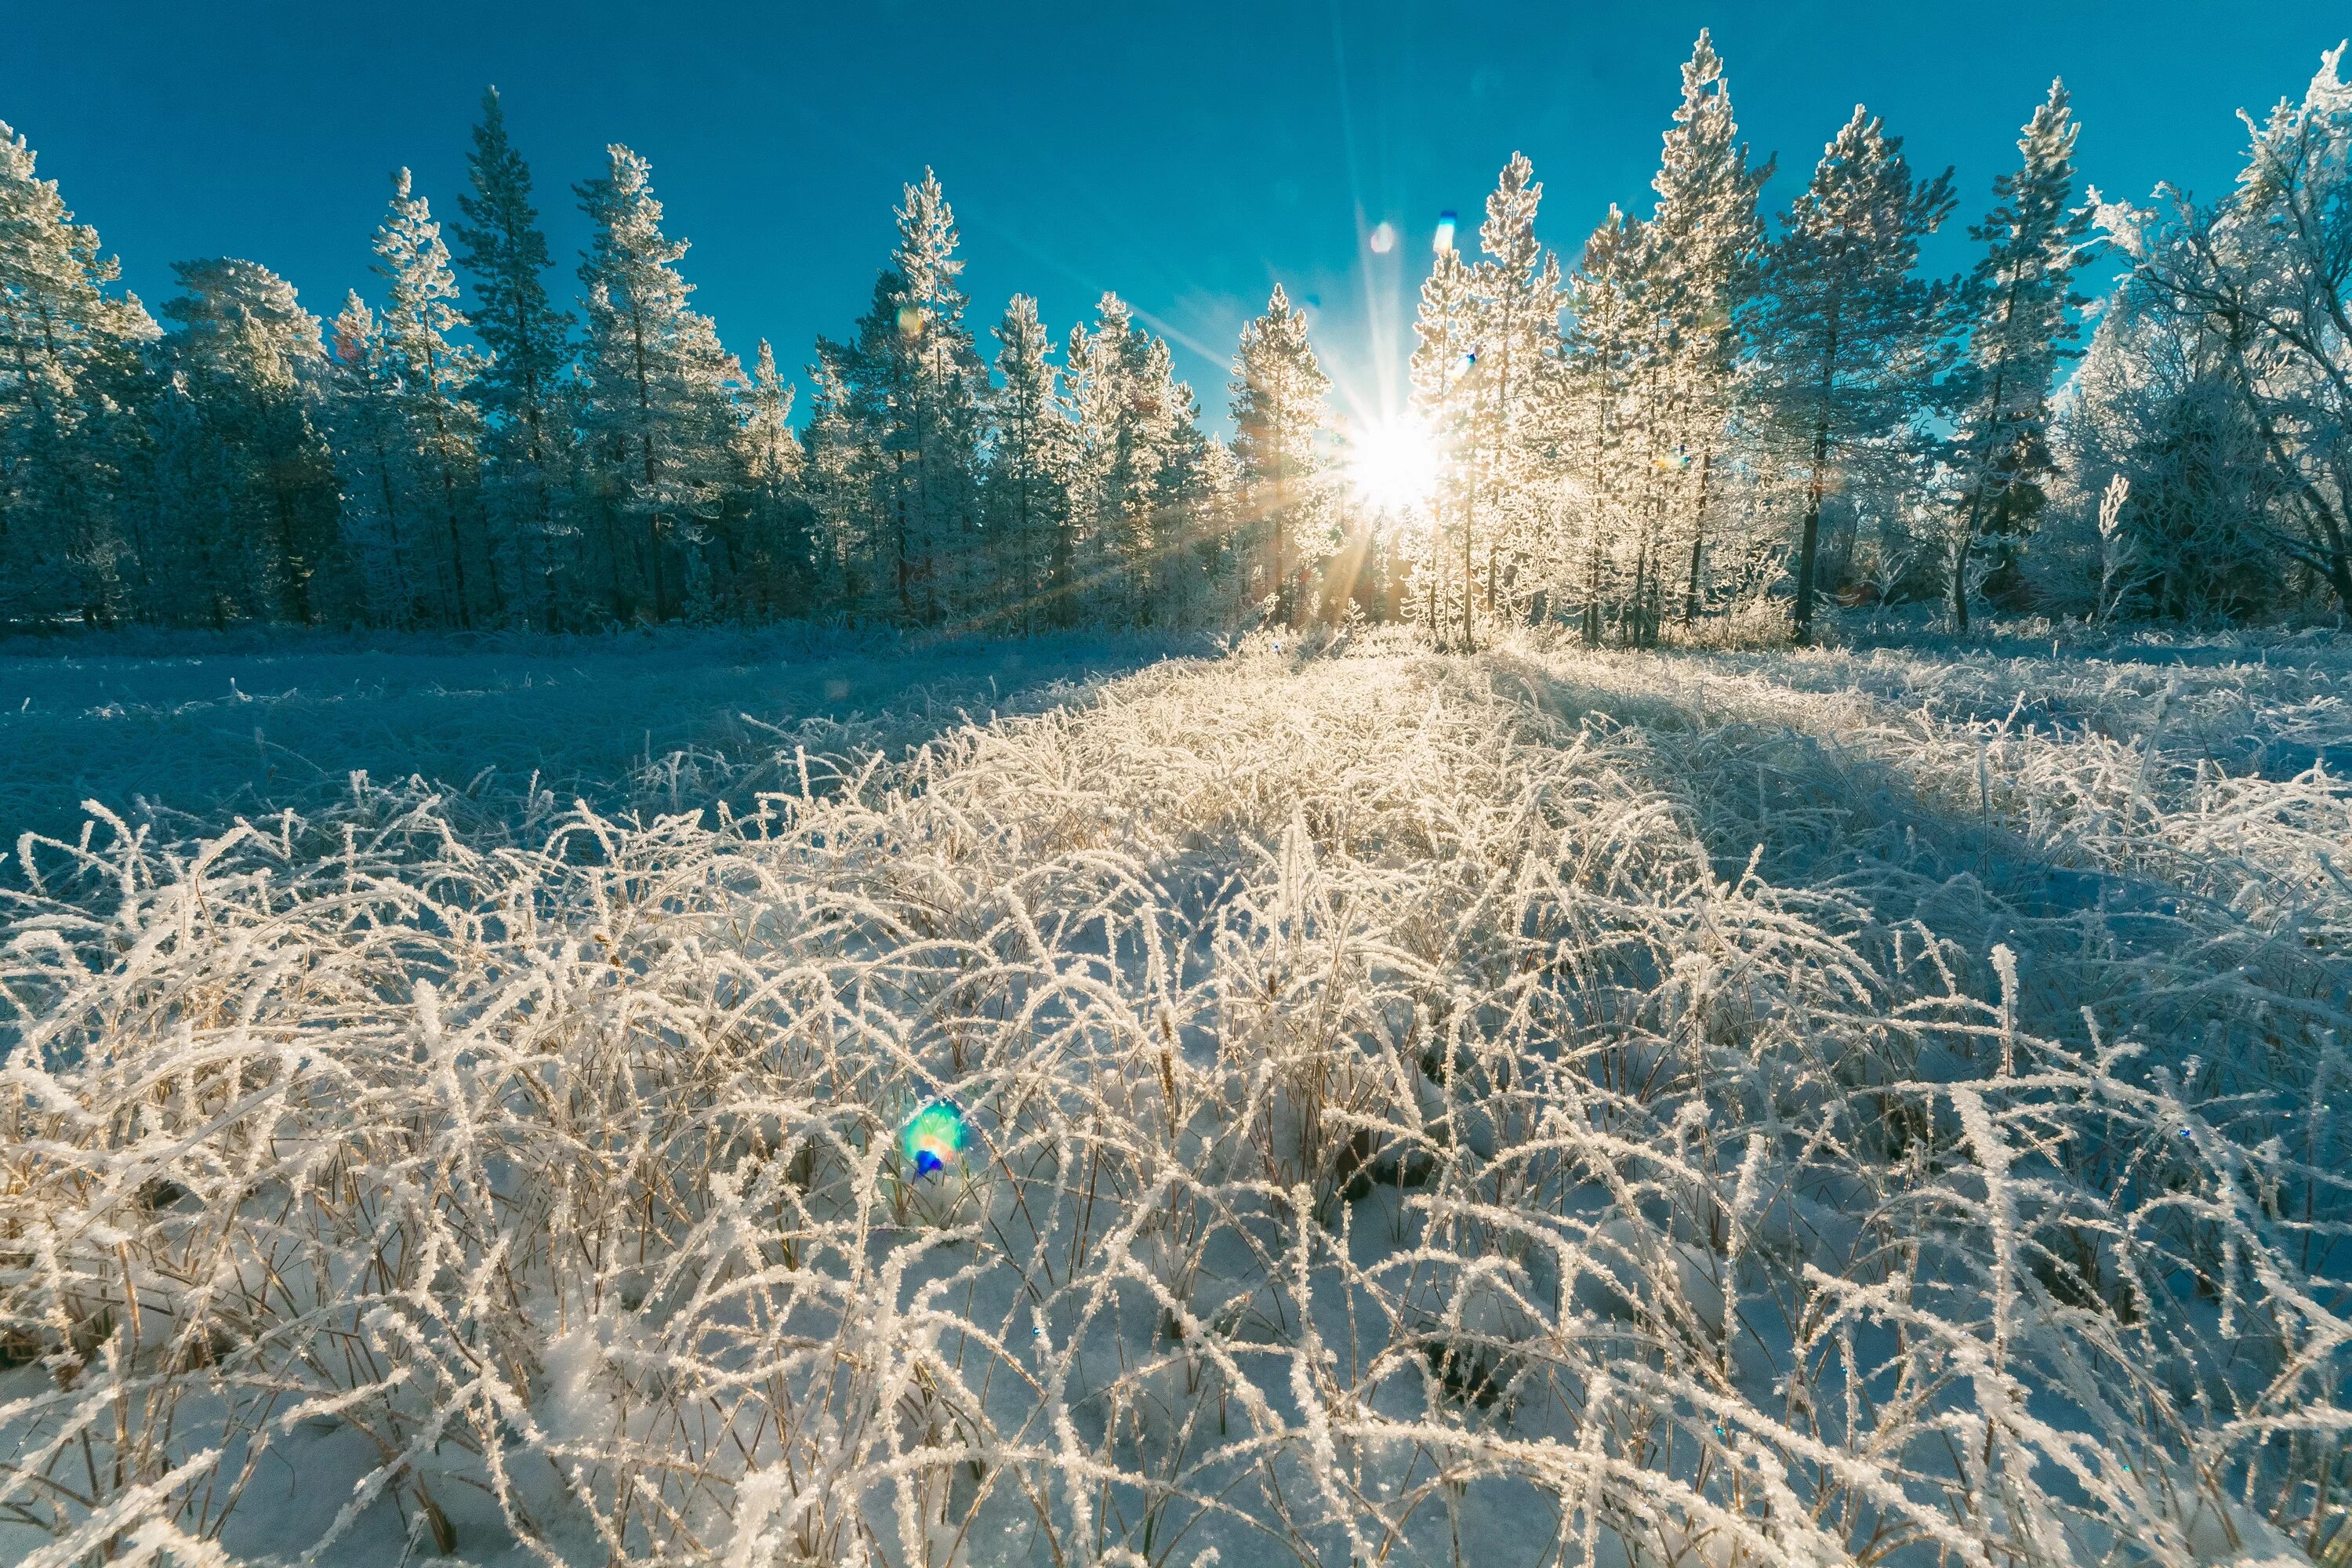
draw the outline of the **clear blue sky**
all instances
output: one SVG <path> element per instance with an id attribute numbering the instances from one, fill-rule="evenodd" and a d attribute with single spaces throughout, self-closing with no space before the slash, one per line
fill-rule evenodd
<path id="1" fill-rule="evenodd" d="M 1399 397 L 1411 305 L 1437 212 L 1459 208 L 1467 228 L 1506 156 L 1525 150 L 1544 183 L 1543 237 L 1570 255 L 1612 199 L 1641 211 L 1684 57 L 1704 24 L 1726 57 L 1743 130 L 1759 153 L 1780 153 L 1781 202 L 1857 100 L 1884 115 L 1921 166 L 1957 165 L 1965 203 L 1935 261 L 1958 267 L 1962 230 L 2053 73 L 2074 90 L 2085 175 L 2111 194 L 2142 195 L 2161 177 L 2209 195 L 2227 186 L 2242 141 L 2232 113 L 2300 90 L 2352 13 L 2318 0 L 1848 4 L 1432 4 L 1196 0 L 1179 5 L 913 4 L 907 0 L 761 5 L 467 4 L 8 3 L 0 58 L 0 116 L 24 133 L 152 307 L 167 295 L 170 260 L 226 253 L 278 268 L 323 316 L 365 272 L 391 168 L 409 164 L 437 211 L 452 214 L 480 88 L 495 81 L 538 181 L 567 299 L 583 230 L 568 186 L 599 168 L 604 143 L 624 140 L 648 156 L 700 303 L 745 359 L 763 334 L 797 367 L 819 331 L 840 332 L 866 300 L 902 182 L 936 164 L 963 226 L 975 327 L 983 334 L 1015 289 L 1037 295 L 1056 334 L 1114 287 L 1178 344 L 1180 366 L 1220 425 L 1233 339 L 1277 279 L 1317 307 L 1317 336 L 1349 404 L 1367 414 Z M 1376 258 L 1365 237 L 1384 218 L 1403 230 L 1402 243 Z"/>

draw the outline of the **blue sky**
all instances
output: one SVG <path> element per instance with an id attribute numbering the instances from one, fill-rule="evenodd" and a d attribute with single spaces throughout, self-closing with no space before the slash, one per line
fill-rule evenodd
<path id="1" fill-rule="evenodd" d="M 26 134 L 152 306 L 167 295 L 170 260 L 227 253 L 277 268 L 326 316 L 365 271 L 390 169 L 408 163 L 437 211 L 452 213 L 481 86 L 495 81 L 538 180 L 567 299 L 583 228 L 569 191 L 620 140 L 648 155 L 700 303 L 746 360 L 762 335 L 795 367 L 819 331 L 840 332 L 867 299 L 901 184 L 935 164 L 962 222 L 975 325 L 984 334 L 1013 290 L 1036 294 L 1056 334 L 1114 288 L 1177 343 L 1180 364 L 1219 424 L 1233 338 L 1276 279 L 1316 305 L 1317 336 L 1350 409 L 1371 416 L 1401 397 L 1412 300 L 1438 211 L 1457 208 L 1469 227 L 1500 163 L 1523 149 L 1544 182 L 1543 237 L 1570 255 L 1612 200 L 1646 210 L 1648 180 L 1692 37 L 1706 25 L 1725 55 L 1743 129 L 1759 153 L 1780 153 L 1781 202 L 1857 100 L 1884 115 L 1921 166 L 1957 165 L 1964 205 L 1930 259 L 1948 270 L 1964 263 L 1963 230 L 2053 73 L 2075 93 L 2084 174 L 2111 194 L 2143 195 L 2161 177 L 2211 194 L 2227 186 L 2242 141 L 2232 114 L 2299 90 L 2352 15 L 2315 0 L 2235 4 L 1830 5 L 1346 4 L 1191 0 L 1181 5 L 860 3 L 758 5 L 290 4 L 71 4 L 14 0 L 0 56 L 0 116 Z M 1385 257 L 1366 237 L 1384 219 L 1403 234 Z"/>

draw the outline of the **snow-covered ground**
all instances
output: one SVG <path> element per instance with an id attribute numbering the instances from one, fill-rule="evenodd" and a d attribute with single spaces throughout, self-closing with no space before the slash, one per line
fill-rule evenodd
<path id="1" fill-rule="evenodd" d="M 0 1560 L 378 1563 L 447 1551 L 471 1562 L 1375 1563 L 2329 1561 L 2350 1552 L 2342 1046 L 2352 1020 L 2352 647 L 2338 638 L 1785 655 L 1593 655 L 1532 637 L 1460 658 L 1379 637 L 1116 669 L 981 710 L 938 695 L 835 729 L 798 694 L 756 700 L 688 640 L 562 688 L 414 674 L 380 718 L 317 720 L 319 783 L 233 831 L 168 815 L 14 857 L 5 978 L 16 1016 L 0 1172 Z M 136 694 L 149 746 L 84 740 L 88 792 L 121 800 L 178 721 L 158 685 Z M 420 764 L 391 762 L 438 686 L 493 693 Z M 109 725 L 95 660 L 59 689 L 54 736 Z M 902 1134 L 942 1101 L 970 1139 L 933 1173 Z M 530 764 L 605 784 L 583 806 L 523 787 Z M 225 751 L 187 808 L 252 805 Z M 467 795 L 389 782 L 408 771 L 464 784 L 475 755 L 501 768 Z M 352 679 L 281 667 L 275 690 L 340 692 Z M 1010 656 L 964 649 L 966 689 Z"/>
<path id="2" fill-rule="evenodd" d="M 709 774 L 714 757 L 766 761 L 779 742 L 770 725 L 831 750 L 901 747 L 949 724 L 1052 700 L 1055 684 L 1135 667 L 1166 651 L 1165 644 L 1074 636 L 1021 641 L 859 639 L 787 627 L 756 634 L 658 632 L 583 639 L 410 637 L 227 637 L 143 632 L 80 643 L 0 642 L 0 845 L 26 830 L 58 834 L 77 828 L 85 799 L 132 813 L 143 803 L 215 821 L 226 812 L 310 805 L 343 794 L 355 769 L 385 784 L 416 776 L 487 800 L 520 796 L 534 773 L 567 805 L 579 793 L 602 806 L 655 795 L 664 803 L 751 781 Z"/>

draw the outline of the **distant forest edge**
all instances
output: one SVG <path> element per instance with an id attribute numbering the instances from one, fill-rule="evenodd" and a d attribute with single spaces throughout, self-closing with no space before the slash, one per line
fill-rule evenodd
<path id="1" fill-rule="evenodd" d="M 804 617 L 919 627 L 1195 626 L 1366 617 L 1418 622 L 1454 645 L 1506 621 L 1565 620 L 1592 643 L 1646 643 L 1712 625 L 1811 637 L 1827 605 L 1928 604 L 1958 630 L 1986 605 L 2096 618 L 2283 618 L 2352 609 L 2352 94 L 2331 51 L 2304 93 L 2255 120 L 2235 187 L 2206 204 L 2161 186 L 2144 208 L 2082 188 L 2063 84 L 2034 109 L 1971 237 L 1977 258 L 1960 277 L 1923 276 L 1919 245 L 1958 207 L 1951 174 L 1915 173 L 1898 138 L 1858 106 L 1786 209 L 1768 222 L 1718 57 L 1703 33 L 1684 73 L 1647 218 L 1612 210 L 1569 258 L 1537 237 L 1540 183 L 1515 154 L 1487 200 L 1475 258 L 1441 236 L 1421 293 L 1409 426 L 1340 430 L 1303 313 L 1278 289 L 1241 336 L 1230 382 L 1232 440 L 1213 438 L 1162 342 L 1114 294 L 1058 339 L 1017 294 L 982 341 L 970 320 L 953 211 L 931 174 L 906 188 L 897 245 L 849 331 L 814 345 L 805 421 L 766 342 L 748 374 L 696 309 L 645 159 L 621 144 L 574 194 L 593 226 L 570 308 L 557 302 L 530 174 L 488 92 L 447 229 L 403 170 L 374 241 L 373 299 L 353 290 L 324 326 L 266 266 L 226 258 L 175 263 L 180 292 L 151 316 L 15 132 L 0 124 L 0 620 L 14 626 L 144 624 L 553 629 Z M 2095 303 L 2076 284 L 2099 247 L 2122 258 L 2121 281 Z M 1410 468 L 1412 483 L 1350 484 L 1351 468 Z"/>

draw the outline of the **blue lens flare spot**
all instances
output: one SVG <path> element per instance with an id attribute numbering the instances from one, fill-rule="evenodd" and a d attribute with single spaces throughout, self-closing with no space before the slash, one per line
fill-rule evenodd
<path id="1" fill-rule="evenodd" d="M 902 1152 L 919 1178 L 940 1173 L 956 1160 L 970 1142 L 970 1129 L 961 1110 L 950 1101 L 936 1099 L 922 1105 L 906 1122 L 899 1136 Z"/>

